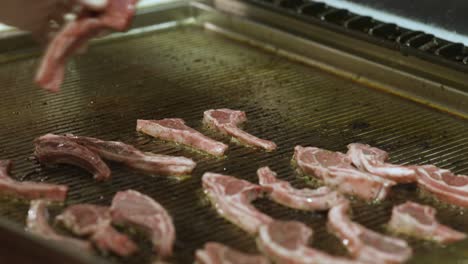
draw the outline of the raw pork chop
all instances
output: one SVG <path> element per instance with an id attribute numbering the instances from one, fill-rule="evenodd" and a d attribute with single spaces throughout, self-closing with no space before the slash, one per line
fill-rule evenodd
<path id="1" fill-rule="evenodd" d="M 441 169 L 431 165 L 423 166 L 417 168 L 418 175 L 417 179 L 419 187 L 426 190 L 442 201 L 455 205 L 468 208 L 468 176 L 462 175 L 455 175 L 450 171 L 445 169 Z"/>
<path id="2" fill-rule="evenodd" d="M 181 157 L 163 155 L 155 154 L 147 152 L 143 152 L 130 145 L 116 141 L 105 141 L 98 139 L 89 137 L 75 136 L 71 134 L 67 134 L 68 138 L 96 153 L 104 159 L 124 163 L 126 166 L 149 173 L 152 173 L 166 175 L 187 175 L 191 173 L 197 164 L 192 159 Z"/>
<path id="3" fill-rule="evenodd" d="M 257 170 L 257 174 L 259 178 L 259 184 L 268 192 L 268 196 L 274 201 L 285 206 L 295 209 L 311 211 L 318 210 L 328 210 L 333 206 L 346 201 L 346 200 L 343 196 L 327 187 L 321 187 L 315 190 L 306 188 L 304 189 L 296 189 L 289 184 L 288 182 L 277 179 L 277 174 L 268 167 L 263 167 Z"/>
<path id="4" fill-rule="evenodd" d="M 187 126 L 183 120 L 178 118 L 169 118 L 171 119 L 153 120 L 137 120 L 137 126 L 136 130 L 157 138 L 164 140 L 171 141 L 189 146 L 195 149 L 200 150 L 215 156 L 222 156 L 228 147 L 227 145 L 221 142 L 214 140 Z"/>
<path id="5" fill-rule="evenodd" d="M 63 213 L 56 217 L 56 221 L 61 223 L 76 235 L 83 236 L 90 236 L 92 241 L 101 251 L 106 252 L 110 251 L 120 256 L 127 256 L 131 255 L 137 251 L 137 247 L 127 236 L 120 233 L 111 226 L 111 220 L 110 211 L 108 207 L 86 204 L 70 205 Z"/>
<path id="6" fill-rule="evenodd" d="M 149 235 L 154 246 L 154 251 L 158 252 L 160 256 L 165 257 L 172 255 L 173 249 L 173 245 L 175 241 L 175 228 L 173 224 L 172 219 L 166 210 L 158 203 L 149 197 L 134 190 L 128 190 L 126 191 L 120 191 L 114 196 L 111 207 L 111 214 L 113 223 L 118 224 L 129 224 L 134 225 L 146 232 Z"/>
<path id="7" fill-rule="evenodd" d="M 348 155 L 356 167 L 363 171 L 400 183 L 410 183 L 416 181 L 416 170 L 414 166 L 406 166 L 390 164 L 385 162 L 387 160 L 388 156 L 387 152 L 377 148 L 364 144 L 356 143 L 348 144 Z"/>
<path id="8" fill-rule="evenodd" d="M 215 207 L 220 215 L 247 232 L 251 234 L 257 233 L 259 227 L 272 221 L 270 217 L 257 210 L 251 203 L 251 202 L 264 194 L 262 187 L 240 179 L 230 176 L 206 172 L 202 178 L 204 190 L 211 202 Z"/>
<path id="9" fill-rule="evenodd" d="M 90 150 L 76 143 L 68 137 L 60 136 L 52 134 L 47 134 L 40 137 L 35 140 L 35 154 L 39 161 L 44 164 L 71 164 L 83 168 L 93 174 L 96 180 L 107 180 L 111 178 L 111 172 L 108 166 L 103 162 L 99 156 Z"/>
<path id="10" fill-rule="evenodd" d="M 351 165 L 351 161 L 346 154 L 338 152 L 334 152 L 314 147 L 308 147 L 296 146 L 293 159 L 296 163 L 299 169 L 304 173 L 310 175 L 315 175 L 318 179 L 322 180 L 324 184 L 336 189 L 345 194 L 355 195 L 367 201 L 378 200 L 383 200 L 387 195 L 395 182 L 375 176 L 365 172 L 360 171 Z"/>
<path id="11" fill-rule="evenodd" d="M 277 147 L 274 142 L 258 138 L 242 130 L 238 126 L 243 123 L 247 120 L 245 112 L 236 110 L 226 109 L 217 109 L 215 110 L 208 110 L 204 112 L 204 117 L 203 122 L 208 126 L 218 131 L 231 136 L 239 141 L 244 144 L 257 147 L 262 148 L 268 151 L 274 151 Z"/>
<path id="12" fill-rule="evenodd" d="M 271 262 L 264 257 L 259 255 L 254 255 L 246 254 L 216 242 L 209 242 L 205 244 L 204 249 L 200 249 L 196 251 L 195 255 L 197 264 L 237 264 L 235 263 L 244 264 L 268 264 Z"/>
<path id="13" fill-rule="evenodd" d="M 125 31 L 130 24 L 135 12 L 135 7 L 137 0 L 109 0 L 107 7 L 100 12 L 85 10 L 80 14 L 76 20 L 68 23 L 54 38 L 49 45 L 36 75 L 35 80 L 38 85 L 47 90 L 55 92 L 59 91 L 64 78 L 66 64 L 67 60 L 77 52 L 81 48 L 86 45 L 86 42 L 92 38 L 97 36 L 105 30 Z"/>
<path id="14" fill-rule="evenodd" d="M 12 197 L 30 200 L 37 199 L 42 199 L 50 201 L 56 201 L 61 202 L 65 201 L 67 195 L 68 187 L 64 185 L 59 185 L 42 183 L 30 182 L 19 182 L 12 179 L 9 174 L 12 164 L 11 160 L 0 160 L 0 195 L 4 195 Z"/>
<path id="15" fill-rule="evenodd" d="M 388 226 L 392 231 L 424 239 L 446 244 L 462 240 L 466 238 L 466 234 L 454 230 L 449 227 L 443 225 L 438 222 L 435 217 L 436 211 L 433 207 L 421 205 L 413 202 L 408 202 L 394 207 L 392 211 L 392 216 Z"/>
<path id="16" fill-rule="evenodd" d="M 343 203 L 334 207 L 329 211 L 328 218 L 328 226 L 331 232 L 335 234 L 339 238 L 352 256 L 361 261 L 368 263 L 381 263 L 385 264 L 390 263 L 400 263 L 404 262 L 410 258 L 412 254 L 412 250 L 404 240 L 394 238 L 380 234 L 368 229 L 361 225 L 351 221 L 348 215 L 349 203 Z"/>
<path id="17" fill-rule="evenodd" d="M 307 246 L 308 243 L 312 236 L 312 230 L 308 227 L 301 223 L 296 221 L 274 221 L 267 225 L 263 225 L 259 230 L 259 234 L 257 238 L 257 245 L 260 250 L 277 264 L 356 264 L 361 262 L 333 256 L 321 251 Z"/>
<path id="18" fill-rule="evenodd" d="M 32 233 L 36 234 L 45 239 L 51 240 L 66 244 L 72 247 L 86 251 L 91 249 L 91 245 L 85 241 L 63 236 L 55 232 L 49 224 L 48 221 L 48 211 L 46 206 L 46 202 L 42 200 L 33 200 L 29 209 L 26 221 L 27 226 L 26 230 Z"/>

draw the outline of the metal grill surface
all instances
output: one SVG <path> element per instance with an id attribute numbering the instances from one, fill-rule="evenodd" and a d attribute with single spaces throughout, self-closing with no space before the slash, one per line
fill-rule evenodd
<path id="1" fill-rule="evenodd" d="M 295 187 L 306 187 L 306 181 L 296 175 L 290 164 L 294 146 L 298 144 L 316 146 L 337 151 L 345 151 L 349 142 L 364 142 L 389 151 L 392 162 L 404 164 L 431 164 L 468 174 L 468 122 L 440 112 L 351 82 L 206 31 L 194 25 L 186 25 L 136 36 L 114 39 L 94 45 L 87 54 L 76 59 L 70 64 L 62 93 L 49 95 L 30 84 L 39 58 L 35 57 L 13 60 L 0 66 L 0 158 L 15 160 L 14 174 L 16 179 L 50 182 L 70 185 L 71 190 L 66 204 L 87 203 L 108 205 L 117 190 L 134 189 L 151 196 L 165 206 L 174 219 L 178 235 L 173 263 L 192 263 L 194 251 L 208 241 L 219 241 L 247 252 L 256 252 L 254 239 L 218 216 L 203 196 L 201 189 L 201 175 L 206 171 L 220 172 L 255 182 L 257 168 L 267 165 L 276 170 L 281 178 L 292 182 Z M 161 177 L 153 177 L 135 172 L 117 164 L 111 164 L 113 178 L 110 182 L 98 183 L 82 170 L 67 166 L 43 169 L 28 158 L 32 155 L 33 138 L 49 132 L 58 133 L 71 133 L 130 143 L 146 151 L 175 155 L 183 155 L 194 158 L 199 164 L 192 177 L 182 181 Z M 203 128 L 201 122 L 203 110 L 223 107 L 245 110 L 249 120 L 245 125 L 245 130 L 261 137 L 275 141 L 280 148 L 275 152 L 268 153 L 232 144 L 226 159 L 211 158 L 175 145 L 152 139 L 135 132 L 136 119 L 158 119 L 168 117 L 179 117 L 185 119 L 189 125 L 216 138 L 223 139 Z M 417 191 L 413 185 L 396 187 L 388 200 L 380 204 L 371 205 L 354 202 L 353 219 L 372 229 L 384 232 L 393 205 L 409 199 L 437 206 L 440 221 L 468 233 L 468 218 L 459 209 L 443 206 Z M 326 213 L 299 212 L 282 207 L 264 199 L 254 203 L 259 209 L 279 219 L 295 219 L 308 223 L 315 231 L 313 245 L 334 254 L 346 254 L 339 241 L 325 231 Z M 444 247 L 409 239 L 416 253 L 411 263 L 459 263 L 467 258 L 466 242 Z M 28 207 L 27 203 L 13 202 L 5 199 L 0 202 L 0 215 L 23 226 Z M 107 256 L 115 263 L 148 263 L 151 258 L 148 241 L 140 238 L 143 249 L 138 256 L 125 260 Z M 63 208 L 55 206 L 50 209 L 55 214 Z"/>

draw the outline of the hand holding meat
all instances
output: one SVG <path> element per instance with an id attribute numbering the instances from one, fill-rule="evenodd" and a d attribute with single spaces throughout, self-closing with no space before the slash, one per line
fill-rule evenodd
<path id="1" fill-rule="evenodd" d="M 86 43 L 91 39 L 100 35 L 105 31 L 111 30 L 118 31 L 124 31 L 129 27 L 135 12 L 135 6 L 138 0 L 110 0 L 104 9 L 98 12 L 90 12 L 87 10 L 82 10 L 74 20 L 66 24 L 54 38 L 50 43 L 40 65 L 35 77 L 35 83 L 46 90 L 58 92 L 65 76 L 65 67 L 69 58 L 74 55 L 85 47 Z"/>
<path id="2" fill-rule="evenodd" d="M 0 12 L 0 21 L 29 31 L 40 38 L 49 38 L 50 32 L 58 32 L 50 42 L 37 72 L 35 79 L 36 84 L 49 91 L 58 91 L 64 79 L 66 63 L 70 57 L 76 54 L 84 48 L 89 40 L 110 30 L 123 31 L 129 27 L 135 12 L 136 0 L 22 0 L 3 0 Z"/>
<path id="3" fill-rule="evenodd" d="M 67 0 L 2 0 L 1 3 L 2 7 L 0 9 L 0 20 L 1 22 L 21 29 L 32 33 L 36 36 L 42 39 L 47 37 L 48 33 L 52 31 L 56 31 L 65 21 L 64 15 L 75 10 L 83 9 L 83 8 L 96 11 L 104 9 L 107 4 L 108 0 L 75 0 L 71 1 Z"/>

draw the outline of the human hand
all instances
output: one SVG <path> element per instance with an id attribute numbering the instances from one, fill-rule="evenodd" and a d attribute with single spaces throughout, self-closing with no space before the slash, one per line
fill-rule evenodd
<path id="1" fill-rule="evenodd" d="M 109 0 L 0 0 L 0 22 L 31 32 L 37 39 L 47 40 L 50 34 L 56 32 L 64 23 L 66 19 L 65 15 L 69 13 L 75 13 L 85 8 L 89 10 L 98 11 L 105 8 Z"/>

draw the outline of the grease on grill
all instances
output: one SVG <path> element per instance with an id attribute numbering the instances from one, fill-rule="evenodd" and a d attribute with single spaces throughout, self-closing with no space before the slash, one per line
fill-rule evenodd
<path id="1" fill-rule="evenodd" d="M 370 127 L 370 124 L 364 120 L 355 120 L 350 124 L 351 128 L 357 130 L 361 130 L 366 129 Z"/>

